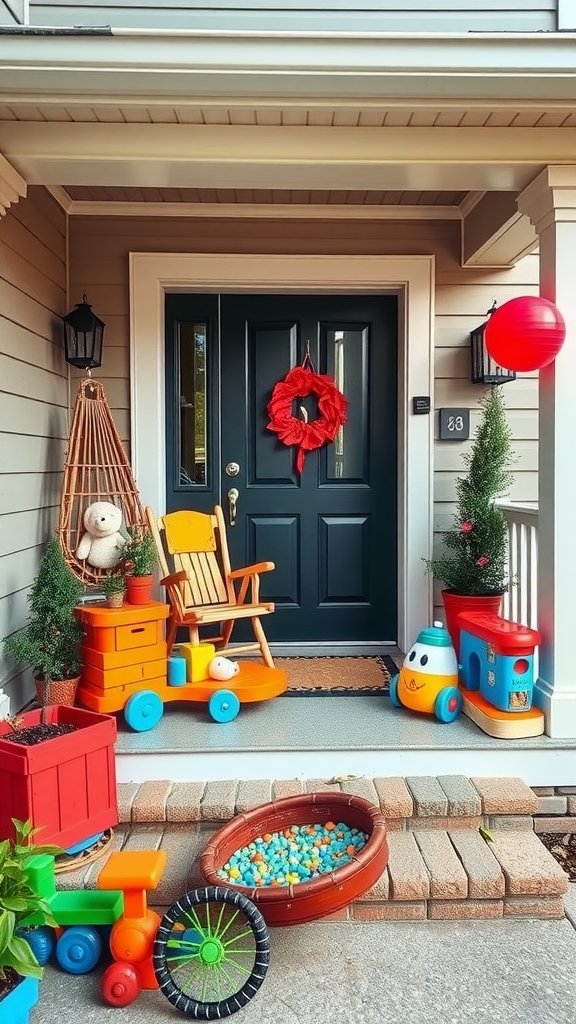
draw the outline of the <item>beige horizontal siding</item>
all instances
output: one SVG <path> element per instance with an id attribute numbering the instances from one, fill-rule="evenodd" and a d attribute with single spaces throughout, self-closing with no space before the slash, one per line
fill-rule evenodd
<path id="1" fill-rule="evenodd" d="M 469 332 L 484 320 L 494 298 L 499 304 L 520 294 L 537 293 L 538 257 L 530 256 L 511 269 L 461 268 L 459 262 L 459 226 L 457 222 L 385 222 L 256 220 L 119 218 L 73 218 L 70 225 L 70 267 L 73 302 L 86 290 L 94 309 L 106 322 L 103 366 L 100 374 L 122 439 L 129 442 L 129 298 L 128 255 L 130 251 L 325 254 L 433 254 L 436 259 L 435 379 L 435 428 L 437 437 L 438 409 L 449 405 L 471 409 L 471 434 L 480 420 L 478 401 L 484 389 L 470 383 Z M 513 465 L 514 481 L 510 497 L 520 501 L 535 500 L 537 493 L 537 376 L 528 376 L 503 387 L 517 460 Z M 461 457 L 472 442 L 443 442 L 435 440 L 435 498 L 434 525 L 437 547 L 441 542 L 440 533 L 450 527 L 455 509 L 455 478 L 464 469 Z"/>
<path id="2" fill-rule="evenodd" d="M 0 637 L 6 636 L 24 624 L 28 614 L 27 595 L 38 567 L 43 546 L 57 524 L 63 463 L 69 427 L 67 368 L 63 354 L 61 317 L 66 311 L 66 227 L 64 214 L 43 188 L 31 187 L 27 198 L 12 207 L 0 223 Z M 19 707 L 31 691 L 31 671 L 6 661 L 0 650 L 0 683 Z"/>

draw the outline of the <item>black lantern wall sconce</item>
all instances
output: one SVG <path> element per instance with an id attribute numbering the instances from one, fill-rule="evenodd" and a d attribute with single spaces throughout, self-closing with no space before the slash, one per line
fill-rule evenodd
<path id="1" fill-rule="evenodd" d="M 504 368 L 497 365 L 490 355 L 485 344 L 485 332 L 488 321 L 486 321 L 470 333 L 471 371 L 471 382 L 477 384 L 486 384 L 499 385 L 516 379 L 516 372 Z M 497 308 L 495 299 L 492 306 L 488 313 L 489 317 Z"/>
<path id="2" fill-rule="evenodd" d="M 102 320 L 93 313 L 91 307 L 88 303 L 86 294 L 84 294 L 82 303 L 77 304 L 74 310 L 63 317 L 64 329 L 65 356 L 68 363 L 78 368 L 83 369 L 89 372 L 94 368 L 101 366 L 102 358 L 102 348 L 105 324 Z"/>

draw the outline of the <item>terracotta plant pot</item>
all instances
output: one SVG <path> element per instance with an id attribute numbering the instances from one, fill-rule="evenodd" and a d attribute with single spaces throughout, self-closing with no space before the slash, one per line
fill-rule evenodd
<path id="1" fill-rule="evenodd" d="M 13 832 L 12 818 L 31 820 L 33 828 L 42 828 L 40 842 L 69 848 L 116 825 L 118 818 L 114 746 L 117 732 L 116 718 L 74 707 L 50 706 L 45 709 L 27 712 L 21 716 L 21 728 L 39 725 L 45 717 L 48 724 L 70 723 L 76 727 L 74 731 L 28 746 L 10 741 L 11 728 L 4 720 L 0 724 L 0 839 L 8 838 Z"/>
<path id="2" fill-rule="evenodd" d="M 152 595 L 154 579 L 153 575 L 145 576 L 127 576 L 126 579 L 127 590 L 126 595 L 127 602 L 132 605 L 138 605 L 147 604 L 152 601 Z"/>
<path id="3" fill-rule="evenodd" d="M 458 614 L 465 611 L 474 612 L 484 612 L 499 615 L 501 608 L 503 595 L 480 595 L 472 596 L 453 593 L 447 590 L 443 590 L 442 595 L 446 616 L 446 628 L 451 638 L 457 657 L 459 657 L 460 645 L 460 629 L 457 619 Z"/>
<path id="4" fill-rule="evenodd" d="M 54 680 L 47 686 L 43 679 L 35 678 L 36 699 L 40 704 L 44 705 L 48 704 L 53 705 L 74 706 L 78 686 L 80 679 L 80 675 L 72 679 L 62 680 Z"/>
<path id="5" fill-rule="evenodd" d="M 305 923 L 342 909 L 370 889 L 380 878 L 388 862 L 388 848 L 385 819 L 377 807 L 362 798 L 339 792 L 316 792 L 281 799 L 255 808 L 234 818 L 222 827 L 209 841 L 201 857 L 200 866 L 203 876 L 210 885 L 222 886 L 223 882 L 217 873 L 234 852 L 265 833 L 284 829 L 291 825 L 324 824 L 330 820 L 341 821 L 366 833 L 369 837 L 363 849 L 348 863 L 328 874 L 290 886 L 253 888 L 234 886 L 255 903 L 270 926 Z"/>

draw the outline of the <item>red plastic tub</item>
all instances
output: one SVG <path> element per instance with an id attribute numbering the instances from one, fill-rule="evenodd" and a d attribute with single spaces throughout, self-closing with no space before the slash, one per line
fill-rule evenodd
<path id="1" fill-rule="evenodd" d="M 388 864 L 388 847 L 385 818 L 378 808 L 365 799 L 340 792 L 314 793 L 281 799 L 255 808 L 232 819 L 212 837 L 201 856 L 200 865 L 203 876 L 209 884 L 236 888 L 255 903 L 270 926 L 305 923 L 342 909 L 369 890 L 379 879 Z M 357 827 L 369 837 L 363 849 L 350 861 L 334 871 L 310 880 L 287 886 L 251 888 L 224 883 L 217 873 L 235 851 L 263 834 L 287 828 L 291 825 L 324 824 L 330 820 L 341 821 L 350 827 Z"/>

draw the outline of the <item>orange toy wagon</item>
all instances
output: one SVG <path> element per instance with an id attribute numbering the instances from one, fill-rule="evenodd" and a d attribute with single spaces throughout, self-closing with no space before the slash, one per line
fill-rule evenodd
<path id="1" fill-rule="evenodd" d="M 226 688 L 218 681 L 208 677 L 207 666 L 216 651 L 211 644 L 184 645 L 188 669 L 186 682 L 177 686 L 169 679 L 167 649 L 164 631 L 169 612 L 168 605 L 154 601 L 146 605 L 125 605 L 120 609 L 85 606 L 78 611 L 86 633 L 82 648 L 84 668 L 76 700 L 91 710 L 107 714 L 123 710 L 126 723 L 136 731 L 146 731 L 153 728 L 161 719 L 165 704 L 172 701 L 195 701 L 206 703 L 213 719 L 220 722 L 233 721 L 242 703 L 266 700 L 283 693 L 287 686 L 287 672 L 258 662 L 243 663 Z"/>

